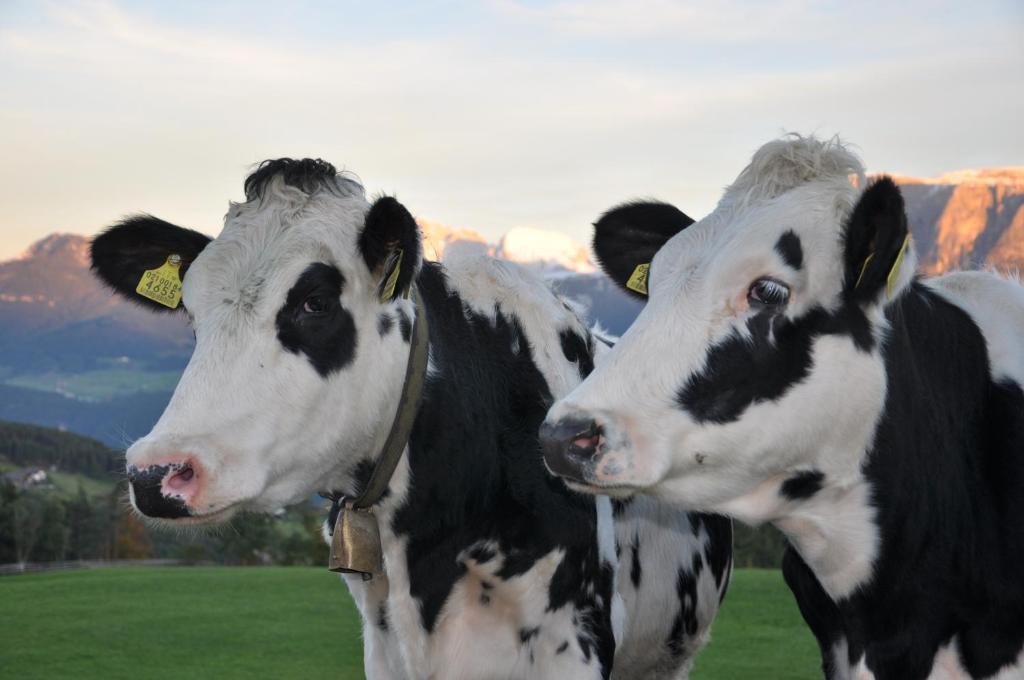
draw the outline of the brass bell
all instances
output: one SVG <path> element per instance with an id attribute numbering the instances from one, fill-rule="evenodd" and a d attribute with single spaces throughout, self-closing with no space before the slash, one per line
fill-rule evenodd
<path id="1" fill-rule="evenodd" d="M 352 501 L 345 499 L 342 503 L 334 526 L 329 558 L 329 570 L 334 572 L 362 574 L 365 581 L 383 572 L 383 558 L 378 521 L 371 508 L 362 509 L 353 507 Z"/>

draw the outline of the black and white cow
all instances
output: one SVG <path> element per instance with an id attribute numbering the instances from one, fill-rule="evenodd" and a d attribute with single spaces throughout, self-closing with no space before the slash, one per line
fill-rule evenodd
<path id="1" fill-rule="evenodd" d="M 127 459 L 133 503 L 140 512 L 167 524 L 222 522 L 241 510 L 270 511 L 324 489 L 354 497 L 368 482 L 395 412 L 410 351 L 416 296 L 381 301 L 382 277 L 396 247 L 403 251 L 395 289 L 414 283 L 429 322 L 429 359 L 423 398 L 407 448 L 375 513 L 380 520 L 385 572 L 369 580 L 345 576 L 363 617 L 366 673 L 370 678 L 684 678 L 726 591 L 731 565 L 731 526 L 726 519 L 676 511 L 649 501 L 619 504 L 570 491 L 544 468 L 536 432 L 549 406 L 579 383 L 603 348 L 570 307 L 519 266 L 486 258 L 469 258 L 444 266 L 422 261 L 419 231 L 408 211 L 391 196 L 368 203 L 361 186 L 323 161 L 269 160 L 246 180 L 246 202 L 231 205 L 221 234 L 215 240 L 148 216 L 133 217 L 99 236 L 92 245 L 93 267 L 102 279 L 127 297 L 149 305 L 134 292 L 141 276 L 178 254 L 183 278 L 182 301 L 196 334 L 196 349 L 165 412 L 151 432 L 128 448 Z"/>
<path id="2" fill-rule="evenodd" d="M 595 248 L 606 272 L 624 284 L 638 265 L 648 263 L 648 303 L 631 328 L 587 380 L 552 408 L 543 429 L 546 463 L 579 489 L 621 495 L 641 491 L 692 510 L 722 513 L 750 523 L 771 522 L 789 537 L 784 574 L 821 646 L 826 677 L 837 679 L 1024 678 L 1024 287 L 992 273 L 962 272 L 927 280 L 917 278 L 900 189 L 887 177 L 866 185 L 862 164 L 841 143 L 794 136 L 762 146 L 709 216 L 695 223 L 670 205 L 634 203 L 610 210 L 596 225 Z"/>

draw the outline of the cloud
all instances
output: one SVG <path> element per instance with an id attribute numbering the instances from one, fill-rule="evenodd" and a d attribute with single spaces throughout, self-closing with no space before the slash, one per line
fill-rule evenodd
<path id="1" fill-rule="evenodd" d="M 782 65 L 770 63 L 760 38 L 734 44 L 732 35 L 773 33 L 778 46 L 788 34 L 842 32 L 843 21 L 807 2 L 785 5 L 809 10 L 801 20 L 764 18 L 733 2 L 719 15 L 706 4 L 681 6 L 650 0 L 628 3 L 598 0 L 594 16 L 579 18 L 582 5 L 566 2 L 540 7 L 502 1 L 462 25 L 452 13 L 443 34 L 343 22 L 344 39 L 302 25 L 287 31 L 186 18 L 148 14 L 109 1 L 51 4 L 46 14 L 31 22 L 8 22 L 0 31 L 0 72 L 8 92 L 0 109 L 0 151 L 20 162 L 0 166 L 0 201 L 5 207 L 0 256 L 21 251 L 32 237 L 55 229 L 92 232 L 129 211 L 144 210 L 215 233 L 228 198 L 238 198 L 247 165 L 267 157 L 317 155 L 358 172 L 371 190 L 395 192 L 419 215 L 480 230 L 492 241 L 511 226 L 530 225 L 561 229 L 585 240 L 591 219 L 614 203 L 634 196 L 657 195 L 698 214 L 708 209 L 757 145 L 785 130 L 840 132 L 861 145 L 868 164 L 924 175 L 1024 154 L 1009 113 L 1020 110 L 1024 95 L 1010 86 L 1024 65 L 1018 47 L 1005 47 L 997 30 L 982 43 L 961 40 L 941 49 L 918 49 L 885 57 L 863 53 L 837 61 L 830 47 L 803 47 Z M 707 56 L 711 39 L 728 43 L 717 60 Z M 843 40 L 855 45 L 860 24 L 846 28 Z M 907 24 L 895 23 L 877 30 L 899 33 Z M 268 9 L 254 3 L 252 15 Z"/>

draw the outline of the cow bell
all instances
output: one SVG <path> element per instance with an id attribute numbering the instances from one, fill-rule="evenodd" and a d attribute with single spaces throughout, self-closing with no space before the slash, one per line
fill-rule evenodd
<path id="1" fill-rule="evenodd" d="M 365 581 L 383 572 L 383 562 L 380 535 L 377 519 L 370 508 L 363 509 L 355 508 L 350 500 L 345 500 L 339 510 L 333 532 L 329 560 L 329 570 L 333 572 L 362 574 Z"/>

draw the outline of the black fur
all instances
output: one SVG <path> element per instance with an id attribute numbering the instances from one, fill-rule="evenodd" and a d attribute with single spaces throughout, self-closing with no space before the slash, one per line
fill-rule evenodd
<path id="1" fill-rule="evenodd" d="M 630 579 L 635 589 L 638 588 L 642 577 L 642 566 L 639 553 L 639 533 L 637 532 L 634 537 L 631 547 L 631 560 Z"/>
<path id="2" fill-rule="evenodd" d="M 585 379 L 593 370 L 593 349 L 585 338 L 568 328 L 559 332 L 560 342 L 563 354 L 568 361 L 576 363 L 579 371 L 580 377 Z"/>
<path id="3" fill-rule="evenodd" d="M 672 628 L 666 642 L 670 652 L 673 656 L 678 657 L 684 653 L 683 641 L 685 636 L 691 636 L 696 633 L 697 627 L 696 609 L 697 603 L 697 574 L 691 571 L 688 565 L 678 570 L 676 587 L 679 604 L 679 610 L 674 619 Z"/>
<path id="4" fill-rule="evenodd" d="M 104 283 L 126 298 L 150 309 L 165 312 L 173 310 L 139 295 L 135 292 L 144 272 L 162 266 L 170 255 L 177 254 L 183 259 L 178 271 L 183 280 L 188 268 L 211 239 L 204 234 L 174 225 L 149 215 L 134 215 L 108 229 L 94 239 L 90 248 L 91 268 Z"/>
<path id="5" fill-rule="evenodd" d="M 286 185 L 294 187 L 310 195 L 322 187 L 334 188 L 339 173 L 332 164 L 320 159 L 300 159 L 282 158 L 263 161 L 244 181 L 244 189 L 247 200 L 262 198 L 268 183 L 274 177 L 280 175 Z"/>
<path id="6" fill-rule="evenodd" d="M 781 311 L 770 308 L 763 309 L 748 320 L 749 339 L 736 332 L 710 348 L 703 370 L 690 376 L 677 394 L 677 403 L 701 422 L 726 423 L 738 419 L 747 408 L 756 403 L 778 399 L 809 375 L 812 364 L 813 339 L 823 335 L 848 335 L 859 349 L 868 351 L 874 343 L 866 317 L 860 307 L 848 306 L 832 314 L 817 306 L 795 320 L 788 319 Z"/>
<path id="7" fill-rule="evenodd" d="M 805 500 L 815 495 L 823 486 L 825 474 L 818 470 L 811 470 L 798 473 L 785 481 L 780 488 L 780 494 L 784 497 L 790 500 Z"/>
<path id="8" fill-rule="evenodd" d="M 395 514 L 391 528 L 406 539 L 410 592 L 420 603 L 422 622 L 427 631 L 433 630 L 442 606 L 466 568 L 459 555 L 487 564 L 497 556 L 487 545 L 496 545 L 504 560 L 498 576 L 505 579 L 527 571 L 538 559 L 560 547 L 567 553 L 552 577 L 548 607 L 555 609 L 571 602 L 590 634 L 582 638 L 583 654 L 600 658 L 607 678 L 615 648 L 608 606 L 598 606 L 597 597 L 607 604 L 612 599 L 613 567 L 598 556 L 594 499 L 570 492 L 561 481 L 545 472 L 536 433 L 552 400 L 549 388 L 533 361 L 529 346 L 515 318 L 499 311 L 495 320 L 468 313 L 461 299 L 448 289 L 441 268 L 427 262 L 417 280 L 428 313 L 432 360 L 438 374 L 427 386 L 410 441 L 409 456 L 412 483 L 404 503 Z M 519 342 L 520 352 L 512 354 L 513 341 Z"/>
<path id="9" fill-rule="evenodd" d="M 720 593 L 720 601 L 724 599 L 728 588 L 732 562 L 733 530 L 732 519 L 719 515 L 689 513 L 692 522 L 694 517 L 704 526 L 708 536 L 708 565 L 715 579 L 716 585 Z"/>
<path id="10" fill-rule="evenodd" d="M 844 236 L 844 296 L 847 302 L 853 304 L 862 304 L 874 301 L 885 291 L 889 274 L 907 235 L 908 229 L 903 199 L 898 186 L 888 177 L 881 177 L 864 191 L 846 224 Z"/>
<path id="11" fill-rule="evenodd" d="M 396 311 L 401 336 L 404 342 L 410 342 L 412 329 L 412 320 L 400 306 Z"/>
<path id="12" fill-rule="evenodd" d="M 313 263 L 303 272 L 287 294 L 285 303 L 276 315 L 277 338 L 289 352 L 305 355 L 318 373 L 325 377 L 349 364 L 354 357 L 357 339 L 355 325 L 352 315 L 341 305 L 340 296 L 345 282 L 342 274 L 335 266 L 322 263 Z M 303 308 L 306 303 L 314 300 L 324 307 L 321 313 L 309 313 Z"/>
<path id="13" fill-rule="evenodd" d="M 786 264 L 786 265 L 795 270 L 801 270 L 803 263 L 803 252 L 801 242 L 799 238 L 793 231 L 789 230 L 780 237 L 775 246 L 775 250 Z"/>
<path id="14" fill-rule="evenodd" d="M 824 646 L 841 635 L 848 641 L 851 661 L 866 653 L 868 665 L 879 680 L 927 678 L 935 653 L 955 636 L 962 664 L 973 677 L 987 677 L 1014 660 L 1024 644 L 1024 454 L 1024 393 L 1016 383 L 992 381 L 984 336 L 968 314 L 917 282 L 886 310 L 892 329 L 883 347 L 888 382 L 886 404 L 863 472 L 873 488 L 881 545 L 871 581 L 840 602 L 832 602 L 796 557 L 787 558 L 786 576 L 809 625 Z"/>
<path id="15" fill-rule="evenodd" d="M 602 215 L 594 225 L 593 249 L 600 266 L 611 279 L 630 295 L 643 298 L 643 296 L 624 286 L 639 264 L 650 263 L 656 253 L 671 237 L 695 222 L 672 205 L 660 202 L 638 201 L 617 206 Z"/>
<path id="16" fill-rule="evenodd" d="M 390 332 L 393 326 L 394 322 L 391 316 L 385 312 L 378 315 L 378 322 L 377 327 L 379 335 L 383 338 Z"/>
<path id="17" fill-rule="evenodd" d="M 370 271 L 381 277 L 381 292 L 386 282 L 384 267 L 387 259 L 396 249 L 402 248 L 403 256 L 395 290 L 397 295 L 409 287 L 419 266 L 421 257 L 421 243 L 418 225 L 406 208 L 393 197 L 385 196 L 376 200 L 367 214 L 364 227 L 359 236 L 358 247 Z"/>

